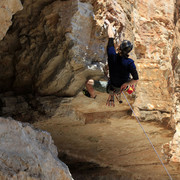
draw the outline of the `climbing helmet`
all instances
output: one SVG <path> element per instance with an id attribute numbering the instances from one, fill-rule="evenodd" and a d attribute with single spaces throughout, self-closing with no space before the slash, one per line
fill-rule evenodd
<path id="1" fill-rule="evenodd" d="M 123 54 L 128 54 L 133 48 L 133 46 L 130 41 L 126 40 L 123 40 L 120 46 L 120 49 Z"/>

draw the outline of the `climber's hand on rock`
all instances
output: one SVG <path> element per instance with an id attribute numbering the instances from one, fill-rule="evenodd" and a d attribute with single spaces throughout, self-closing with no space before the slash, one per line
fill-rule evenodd
<path id="1" fill-rule="evenodd" d="M 106 18 L 104 19 L 107 19 L 110 23 L 114 24 L 117 20 L 117 18 L 113 15 L 111 13 L 107 12 L 106 14 Z"/>
<path id="2" fill-rule="evenodd" d="M 104 24 L 110 25 L 110 23 L 108 19 L 107 18 L 104 22 L 106 23 Z"/>

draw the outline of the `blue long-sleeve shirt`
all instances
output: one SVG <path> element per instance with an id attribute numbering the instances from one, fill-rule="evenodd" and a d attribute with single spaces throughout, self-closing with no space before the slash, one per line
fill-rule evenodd
<path id="1" fill-rule="evenodd" d="M 114 46 L 113 40 L 114 40 L 113 38 L 109 38 L 108 47 L 107 46 L 108 60 L 109 71 L 110 77 L 110 81 L 112 85 L 119 88 L 119 87 L 130 79 L 130 74 L 132 75 L 134 80 L 138 80 L 138 74 L 136 70 L 136 67 L 133 60 L 127 57 L 121 56 L 120 55 L 116 53 Z"/>

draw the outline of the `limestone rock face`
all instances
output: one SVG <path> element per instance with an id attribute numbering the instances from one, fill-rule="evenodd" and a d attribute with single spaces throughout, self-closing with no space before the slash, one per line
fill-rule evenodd
<path id="1" fill-rule="evenodd" d="M 18 11 L 23 9 L 21 8 L 23 8 L 20 0 L 1 0 L 0 3 L 0 25 L 1 23 L 0 30 L 0 40 L 2 40 L 4 36 L 5 36 L 7 31 L 11 25 L 12 23 L 11 18 L 12 20 L 12 16 Z"/>
<path id="2" fill-rule="evenodd" d="M 48 0 L 44 1 L 39 0 L 32 3 L 27 0 L 25 0 L 23 5 L 24 9 L 15 18 L 12 29 L 7 35 L 5 40 L 0 43 L 0 45 L 3 49 L 0 54 L 3 54 L 1 61 L 6 63 L 5 67 L 9 67 L 8 71 L 2 68 L 3 73 L 0 76 L 0 83 L 4 90 L 11 88 L 21 93 L 33 91 L 42 95 L 48 95 L 73 96 L 81 89 L 87 79 L 91 77 L 96 78 L 103 75 L 101 62 L 106 60 L 105 46 L 107 41 L 103 34 L 101 34 L 99 29 L 93 28 L 96 27 L 95 21 L 93 19 L 93 7 L 90 3 L 80 2 L 79 0 L 57 1 Z M 13 53 L 9 50 L 13 49 Z"/>
<path id="3" fill-rule="evenodd" d="M 144 1 L 118 1 L 114 0 L 88 1 L 71 0 L 67 1 L 56 1 L 48 0 L 44 1 L 38 0 L 32 3 L 29 1 L 25 0 L 23 4 L 24 9 L 15 16 L 13 25 L 11 29 L 4 40 L 0 42 L 0 53 L 1 57 L 0 61 L 3 65 L 0 70 L 0 81 L 1 91 L 14 90 L 19 93 L 24 93 L 28 92 L 43 95 L 74 96 L 82 89 L 86 80 L 90 78 L 98 79 L 103 77 L 102 67 L 107 59 L 106 51 L 107 39 L 107 31 L 105 21 L 107 19 L 114 24 L 116 48 L 124 38 L 133 42 L 134 49 L 129 56 L 135 60 L 139 74 L 140 80 L 136 92 L 137 97 L 134 106 L 139 117 L 144 120 L 151 120 L 155 119 L 167 123 L 172 119 L 172 113 L 173 103 L 171 94 L 173 90 L 173 77 L 171 61 L 174 33 L 173 15 L 174 13 L 174 1 L 170 0 L 166 3 L 160 0 L 153 3 Z"/>
<path id="4" fill-rule="evenodd" d="M 152 1 L 142 0 L 129 0 L 125 1 L 117 0 L 102 0 L 98 1 L 92 0 L 59 0 L 55 1 L 51 0 L 39 0 L 33 1 L 23 0 L 23 10 L 18 13 L 14 18 L 14 22 L 8 33 L 0 44 L 0 91 L 4 92 L 12 90 L 18 93 L 33 93 L 37 95 L 73 96 L 77 94 L 82 88 L 87 79 L 91 78 L 95 79 L 99 79 L 103 77 L 102 67 L 107 59 L 106 51 L 107 39 L 107 31 L 105 21 L 107 19 L 114 24 L 115 40 L 116 48 L 122 39 L 127 39 L 133 42 L 134 48 L 130 55 L 131 58 L 135 60 L 139 74 L 140 79 L 136 89 L 136 98 L 133 105 L 137 116 L 143 121 L 156 120 L 171 125 L 174 129 L 179 122 L 180 117 L 179 94 L 179 43 L 179 8 L 180 4 L 179 1 L 169 0 L 156 0 Z M 179 141 L 176 134 L 172 144 L 180 142 Z M 4 98 L 6 102 L 17 101 L 10 98 Z M 2 110 L 5 112 L 9 112 L 8 106 Z M 29 106 L 25 103 L 24 108 Z M 179 129 L 177 128 L 176 133 L 179 133 Z M 14 106 L 14 110 L 18 107 Z"/>
<path id="5" fill-rule="evenodd" d="M 180 34 L 179 30 L 180 26 L 179 10 L 180 6 L 180 1 L 178 0 L 176 0 L 175 13 L 174 19 L 175 27 L 175 35 L 173 47 L 172 56 L 172 62 L 174 78 L 174 82 L 173 101 L 174 101 L 173 106 L 174 104 L 173 112 L 174 126 L 176 127 L 175 129 L 176 131 L 172 141 L 169 144 L 170 149 L 170 153 L 171 157 L 170 160 L 176 162 L 180 162 L 180 152 L 179 148 L 180 144 L 180 86 L 179 88 L 180 80 L 180 49 Z"/>
<path id="6" fill-rule="evenodd" d="M 70 174 L 67 166 L 57 158 L 57 150 L 49 133 L 43 131 L 39 131 L 34 129 L 27 124 L 22 124 L 12 119 L 8 119 L 0 118 L 0 156 L 1 160 L 0 165 L 0 179 L 4 180 L 12 179 L 10 180 L 16 179 L 20 180 L 29 179 L 35 180 L 41 179 L 48 180 L 52 179 L 67 180 L 73 180 Z"/>
<path id="7" fill-rule="evenodd" d="M 71 96 L 77 94 L 84 85 L 87 79 L 91 78 L 96 79 L 101 79 L 104 75 L 101 69 L 107 60 L 106 48 L 107 44 L 107 27 L 104 22 L 108 18 L 111 22 L 115 21 L 116 44 L 118 45 L 123 38 L 128 37 L 133 41 L 133 35 L 130 15 L 128 14 L 132 9 L 131 3 L 127 2 L 125 4 L 125 9 L 115 1 L 103 0 L 105 1 L 81 1 L 77 0 L 61 1 L 56 1 L 48 0 L 44 1 L 38 0 L 32 3 L 28 0 L 24 0 L 23 5 L 24 9 L 15 16 L 13 26 L 6 36 L 6 37 L 0 44 L 1 63 L 5 66 L 1 68 L 0 81 L 1 91 L 14 90 L 19 93 L 33 92 L 37 94 L 46 95 Z"/>
<path id="8" fill-rule="evenodd" d="M 180 123 L 177 123 L 176 128 L 176 132 L 174 136 L 172 141 L 170 141 L 169 146 L 169 151 L 170 161 L 176 162 L 180 162 L 180 149 L 179 151 L 180 143 Z"/>
<path id="9" fill-rule="evenodd" d="M 137 97 L 136 101 L 134 105 L 137 114 L 144 120 L 151 120 L 156 119 L 163 122 L 168 122 L 172 118 L 171 116 L 173 104 L 172 99 L 173 77 L 171 61 L 174 35 L 174 16 L 173 18 L 174 10 L 174 1 L 170 0 L 165 2 L 160 0 L 150 1 L 143 0 L 134 1 L 133 16 L 133 21 L 134 25 L 133 27 L 135 42 L 135 51 L 137 58 L 137 65 L 139 72 L 140 80 L 138 84 L 137 91 Z M 138 110 L 140 111 L 138 114 Z"/>

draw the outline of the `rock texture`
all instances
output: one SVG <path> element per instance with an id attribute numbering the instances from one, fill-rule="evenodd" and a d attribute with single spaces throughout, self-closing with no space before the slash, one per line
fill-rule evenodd
<path id="1" fill-rule="evenodd" d="M 74 179 L 85 180 L 90 180 L 94 179 L 101 180 L 167 180 L 169 179 L 166 172 L 160 162 L 143 132 L 136 119 L 131 116 L 131 111 L 129 106 L 125 99 L 122 96 L 123 104 L 120 104 L 115 100 L 116 106 L 110 109 L 105 103 L 108 96 L 106 93 L 96 92 L 97 96 L 96 100 L 88 98 L 81 93 L 78 94 L 77 98 L 72 98 L 72 100 L 61 103 L 61 107 L 57 108 L 55 117 L 47 117 L 39 121 L 33 123 L 34 126 L 50 132 L 57 147 L 59 147 L 59 158 L 61 159 L 67 164 Z M 179 168 L 179 164 L 175 164 L 171 162 L 167 163 L 164 154 L 161 153 L 161 145 L 172 140 L 172 131 L 156 122 L 141 122 L 141 123 L 166 167 L 171 175 L 173 180 L 180 180 Z M 59 114 L 57 112 L 63 112 L 65 108 L 68 110 L 72 109 L 77 113 L 76 118 L 71 111 L 67 111 L 67 115 Z M 133 98 L 129 100 L 130 104 L 134 101 Z"/>
<path id="2" fill-rule="evenodd" d="M 86 80 L 90 78 L 99 79 L 103 77 L 102 68 L 107 58 L 106 53 L 107 37 L 105 19 L 107 19 L 114 24 L 116 48 L 122 39 L 130 39 L 134 44 L 134 49 L 130 55 L 136 62 L 140 78 L 136 91 L 136 98 L 134 104 L 135 111 L 139 118 L 144 121 L 153 120 L 159 121 L 168 125 L 177 130 L 171 145 L 172 150 L 179 142 L 179 114 L 180 110 L 179 105 L 179 8 L 179 1 L 167 0 L 168 1 L 158 0 L 151 1 L 141 0 L 129 0 L 125 1 L 115 0 L 71 0 L 65 1 L 41 0 L 33 1 L 23 0 L 23 10 L 18 13 L 14 18 L 14 23 L 4 39 L 0 43 L 0 62 L 2 66 L 0 68 L 0 92 L 14 91 L 22 94 L 31 93 L 36 95 L 61 96 L 75 96 L 82 88 Z M 33 111 L 33 103 L 28 103 L 28 101 L 4 98 L 2 96 L 2 108 L 3 112 L 12 112 L 8 107 L 12 100 L 14 107 L 14 112 L 17 108 L 17 102 L 26 102 L 23 107 L 28 109 L 30 106 Z M 179 152 L 177 148 L 173 152 L 173 156 L 179 157 Z M 3 106 L 4 102 L 8 105 Z M 47 114 L 52 112 L 45 111 Z"/>
<path id="3" fill-rule="evenodd" d="M 94 28 L 96 25 L 93 19 L 93 6 L 88 3 L 79 2 L 78 0 L 60 1 L 55 1 L 49 0 L 43 1 L 39 0 L 32 3 L 25 0 L 23 5 L 24 9 L 16 16 L 12 29 L 8 34 L 5 40 L 0 43 L 0 45 L 3 49 L 0 54 L 2 54 L 1 62 L 8 61 L 6 64 L 10 69 L 7 71 L 2 69 L 3 72 L 0 76 L 0 83 L 3 88 L 2 91 L 11 88 L 21 93 L 28 92 L 35 92 L 42 95 L 48 95 L 73 96 L 81 89 L 87 79 L 91 77 L 96 78 L 102 76 L 101 67 L 101 61 L 105 61 L 106 57 L 104 42 L 108 40 L 101 34 L 99 29 Z"/>
<path id="4" fill-rule="evenodd" d="M 22 122 L 26 122 L 33 123 L 37 121 L 40 121 L 49 117 L 52 117 L 56 116 L 60 118 L 63 116 L 63 117 L 67 117 L 69 119 L 78 119 L 78 116 L 76 116 L 76 112 L 68 105 L 67 107 L 67 103 L 70 103 L 73 98 L 65 98 L 53 96 L 37 97 L 35 97 L 29 94 L 29 95 L 24 96 L 16 95 L 15 93 L 11 92 L 5 92 L 7 93 L 0 94 L 0 116 L 7 117 L 12 117 L 17 120 Z"/>
<path id="5" fill-rule="evenodd" d="M 140 81 L 137 90 L 137 97 L 134 106 L 139 117 L 144 120 L 160 120 L 158 121 L 169 123 L 172 118 L 173 101 L 171 94 L 173 90 L 173 75 L 171 62 L 174 34 L 174 2 L 171 0 L 166 3 L 159 1 L 152 3 L 144 1 L 129 1 L 123 2 L 114 0 L 88 1 L 71 0 L 67 1 L 57 1 L 47 0 L 42 2 L 39 0 L 33 3 L 25 0 L 23 4 L 24 8 L 14 19 L 14 24 L 4 40 L 0 43 L 1 51 L 0 50 L 1 57 L 0 61 L 5 65 L 1 67 L 0 80 L 1 91 L 14 90 L 19 93 L 26 93 L 28 92 L 43 95 L 74 96 L 82 89 L 86 80 L 90 78 L 98 79 L 103 77 L 102 67 L 107 58 L 106 52 L 107 38 L 105 19 L 107 19 L 114 24 L 116 47 L 124 39 L 130 39 L 134 44 L 134 51 L 132 51 L 131 56 L 136 62 L 139 71 Z"/>
<path id="6" fill-rule="evenodd" d="M 180 55 L 179 57 L 180 49 L 180 30 L 179 32 L 180 24 L 180 13 L 179 15 L 180 1 L 178 0 L 176 0 L 175 3 L 175 10 L 174 19 L 175 27 L 175 31 L 174 35 L 175 35 L 173 47 L 172 56 L 172 62 L 174 78 L 174 85 L 173 98 L 174 102 L 173 104 L 174 106 L 173 111 L 173 115 L 174 123 L 176 127 L 175 130 L 175 134 L 172 141 L 169 144 L 170 153 L 170 157 L 171 161 L 178 162 L 180 162 L 180 148 L 179 150 L 180 144 L 180 85 Z"/>
<path id="7" fill-rule="evenodd" d="M 27 124 L 22 124 L 12 119 L 8 119 L 0 118 L 0 160 L 1 158 L 0 165 L 0 179 L 5 180 L 15 179 L 22 180 L 26 179 L 33 180 L 43 179 L 46 180 L 54 179 L 65 180 L 73 180 L 70 174 L 67 166 L 57 158 L 57 150 L 53 143 L 53 141 L 49 133 L 38 130 L 33 129 L 32 127 Z"/>
<path id="8" fill-rule="evenodd" d="M 170 0 L 165 3 L 162 1 L 144 1 L 138 0 L 134 1 L 133 16 L 133 28 L 135 41 L 135 51 L 137 58 L 137 62 L 140 76 L 140 80 L 138 84 L 137 93 L 137 97 L 136 101 L 134 105 L 137 113 L 141 119 L 146 120 L 151 120 L 156 119 L 162 122 L 169 123 L 172 118 L 172 110 L 173 104 L 172 100 L 173 84 L 173 77 L 171 59 L 172 61 L 172 53 L 174 34 L 174 2 Z M 137 108 L 140 112 L 138 113 Z"/>
<path id="9" fill-rule="evenodd" d="M 0 30 L 0 40 L 2 40 L 6 34 L 7 30 L 8 30 L 12 23 L 12 16 L 18 11 L 23 9 L 23 7 L 20 0 L 1 0 L 0 3 L 0 25 L 1 23 Z"/>

